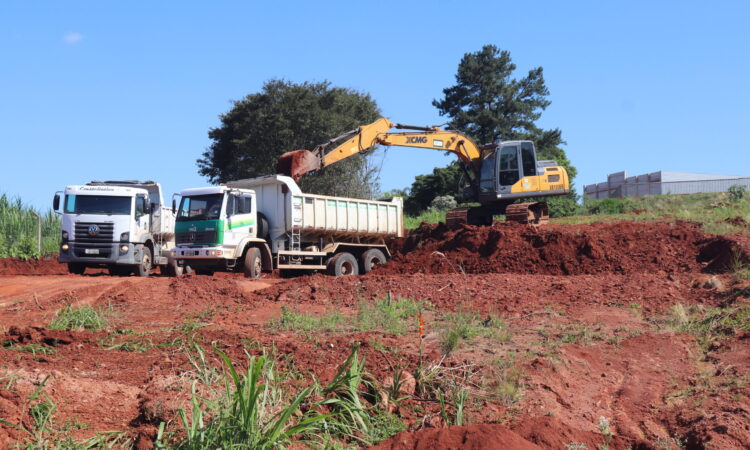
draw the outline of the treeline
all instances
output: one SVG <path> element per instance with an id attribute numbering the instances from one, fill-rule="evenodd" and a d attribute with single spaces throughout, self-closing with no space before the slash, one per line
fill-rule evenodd
<path id="1" fill-rule="evenodd" d="M 37 258 L 48 254 L 57 253 L 61 226 L 59 218 L 50 210 L 45 213 L 40 213 L 33 208 L 24 204 L 19 197 L 12 199 L 3 193 L 0 197 L 0 258 L 12 257 L 25 259 L 30 258 Z M 41 220 L 41 253 L 38 247 L 38 226 Z"/>

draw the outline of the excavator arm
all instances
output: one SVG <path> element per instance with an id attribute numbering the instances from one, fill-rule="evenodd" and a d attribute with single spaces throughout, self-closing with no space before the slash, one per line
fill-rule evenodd
<path id="1" fill-rule="evenodd" d="M 385 118 L 380 118 L 374 122 L 351 131 L 318 146 L 313 150 L 295 150 L 282 155 L 277 166 L 277 171 L 291 176 L 297 180 L 306 173 L 321 169 L 351 156 L 365 152 L 376 145 L 422 148 L 451 152 L 457 155 L 475 174 L 478 170 L 481 157 L 481 150 L 471 139 L 461 133 L 445 130 L 438 127 L 421 127 L 394 123 Z M 413 130 L 406 132 L 389 132 L 394 129 Z"/>

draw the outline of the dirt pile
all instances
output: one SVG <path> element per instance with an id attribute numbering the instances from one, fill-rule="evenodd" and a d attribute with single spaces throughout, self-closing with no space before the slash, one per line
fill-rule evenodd
<path id="1" fill-rule="evenodd" d="M 23 260 L 14 258 L 0 258 L 0 276 L 5 275 L 58 275 L 68 274 L 67 265 L 59 263 L 56 258 L 34 259 Z"/>
<path id="2" fill-rule="evenodd" d="M 525 439 L 502 425 L 496 424 L 481 424 L 483 425 L 459 426 L 437 429 L 426 429 L 415 432 L 403 432 L 371 448 L 375 450 L 409 450 L 476 449 L 539 449 L 542 448 Z"/>
<path id="3" fill-rule="evenodd" d="M 535 228 L 514 224 L 497 222 L 490 227 L 463 226 L 453 231 L 443 224 L 433 225 L 424 224 L 407 238 L 394 244 L 396 256 L 388 265 L 378 270 L 379 274 L 444 273 L 503 273 L 565 275 L 609 273 L 631 274 L 635 273 L 721 271 L 734 244 L 726 238 L 706 235 L 696 224 L 687 222 L 646 224 L 630 222 L 602 223 L 572 227 L 554 226 Z"/>

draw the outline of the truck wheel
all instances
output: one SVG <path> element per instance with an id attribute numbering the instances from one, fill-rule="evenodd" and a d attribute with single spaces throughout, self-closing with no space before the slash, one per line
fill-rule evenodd
<path id="1" fill-rule="evenodd" d="M 361 258 L 362 262 L 363 272 L 368 273 L 374 268 L 379 265 L 384 264 L 387 260 L 384 254 L 381 250 L 377 249 L 369 249 L 363 253 Z"/>
<path id="2" fill-rule="evenodd" d="M 359 273 L 359 267 L 356 258 L 350 253 L 346 252 L 342 252 L 331 258 L 327 265 L 327 271 L 329 275 L 335 276 L 358 275 Z"/>
<path id="3" fill-rule="evenodd" d="M 135 267 L 135 271 L 137 276 L 142 277 L 146 277 L 150 275 L 152 265 L 152 261 L 151 250 L 147 247 L 143 247 L 142 252 L 143 252 L 142 259 L 141 263 Z"/>
<path id="4" fill-rule="evenodd" d="M 85 265 L 78 263 L 68 263 L 68 272 L 72 274 L 75 274 L 80 275 L 84 274 L 86 267 Z"/>
<path id="5" fill-rule="evenodd" d="M 166 272 L 168 276 L 173 277 L 178 277 L 183 275 L 185 267 L 190 267 L 188 266 L 179 266 L 176 260 L 173 259 L 168 261 L 166 268 Z"/>
<path id="6" fill-rule="evenodd" d="M 250 247 L 246 252 L 244 260 L 243 271 L 246 277 L 251 278 L 259 278 L 261 274 L 262 270 L 262 266 L 260 250 L 256 247 Z"/>

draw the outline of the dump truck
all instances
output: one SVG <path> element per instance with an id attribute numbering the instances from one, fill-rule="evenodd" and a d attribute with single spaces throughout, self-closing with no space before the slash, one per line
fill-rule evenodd
<path id="1" fill-rule="evenodd" d="M 67 264 L 69 273 L 83 274 L 88 267 L 106 267 L 111 275 L 129 275 L 134 272 L 139 276 L 148 276 L 155 267 L 164 267 L 168 273 L 179 275 L 183 269 L 172 260 L 170 251 L 174 246 L 175 210 L 164 204 L 161 185 L 154 181 L 93 181 L 83 185 L 69 185 L 62 191 L 55 192 L 52 209 L 61 215 L 61 238 L 59 261 Z"/>
<path id="2" fill-rule="evenodd" d="M 176 246 L 172 253 L 179 267 L 189 266 L 199 274 L 211 275 L 216 271 L 242 271 L 246 276 L 254 278 L 277 269 L 284 275 L 315 271 L 324 271 L 333 276 L 354 275 L 368 272 L 391 257 L 387 244 L 388 239 L 403 236 L 403 203 L 401 198 L 395 198 L 390 201 L 376 201 L 309 194 L 304 193 L 290 176 L 270 175 L 262 177 L 233 181 L 221 185 L 183 190 L 176 219 Z"/>

